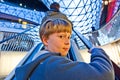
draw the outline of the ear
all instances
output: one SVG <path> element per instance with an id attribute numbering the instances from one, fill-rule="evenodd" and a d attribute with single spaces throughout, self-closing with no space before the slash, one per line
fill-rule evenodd
<path id="1" fill-rule="evenodd" d="M 42 37 L 42 41 L 45 46 L 49 45 L 48 44 L 48 39 L 46 37 Z"/>

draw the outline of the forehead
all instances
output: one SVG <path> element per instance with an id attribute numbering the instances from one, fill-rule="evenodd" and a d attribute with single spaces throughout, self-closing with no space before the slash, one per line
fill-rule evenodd
<path id="1" fill-rule="evenodd" d="M 69 32 L 58 32 L 55 34 L 72 34 Z"/>
<path id="2" fill-rule="evenodd" d="M 56 32 L 50 35 L 51 37 L 56 36 L 62 36 L 67 37 L 71 36 L 71 33 L 69 32 L 58 32 L 60 33 Z"/>

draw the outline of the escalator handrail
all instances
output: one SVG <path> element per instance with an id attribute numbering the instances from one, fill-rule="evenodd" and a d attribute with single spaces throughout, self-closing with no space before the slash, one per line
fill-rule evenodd
<path id="1" fill-rule="evenodd" d="M 100 31 L 100 30 L 105 28 L 107 26 L 116 18 L 117 18 L 118 15 L 120 15 L 120 9 L 112 18 L 111 20 L 102 27 L 94 31 L 89 32 L 85 33 L 83 33 L 83 35 L 90 34 Z"/>
<path id="2" fill-rule="evenodd" d="M 5 39 L 5 40 L 0 41 L 0 44 L 2 44 L 2 43 L 12 39 L 25 33 L 33 29 L 34 28 L 36 27 L 31 27 L 33 28 L 30 28 L 24 31 L 13 36 Z"/>
<path id="3" fill-rule="evenodd" d="M 93 47 L 92 42 L 91 42 L 86 38 L 78 31 L 73 29 L 73 30 L 76 34 L 78 36 L 88 49 L 91 49 Z M 120 67 L 115 63 L 111 60 L 112 63 L 114 68 L 115 76 L 120 79 Z"/>

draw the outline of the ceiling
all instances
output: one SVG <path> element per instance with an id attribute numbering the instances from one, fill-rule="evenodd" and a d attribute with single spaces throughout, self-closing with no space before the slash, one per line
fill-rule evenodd
<path id="1" fill-rule="evenodd" d="M 11 3 L 17 6 L 24 7 L 22 8 L 27 8 L 32 10 L 43 11 L 44 12 L 48 10 L 48 9 L 44 3 L 40 0 L 5 0 L 3 1 Z"/>
<path id="2" fill-rule="evenodd" d="M 33 10 L 45 12 L 49 10 L 47 7 L 42 1 L 38 0 L 4 0 L 5 3 L 12 5 L 16 7 L 17 5 L 19 7 L 28 9 Z M 19 23 L 26 22 L 30 24 L 40 25 L 37 23 L 32 21 L 19 17 L 9 14 L 8 14 L 1 12 L 0 13 L 0 20 L 5 20 L 14 22 Z M 19 21 L 21 18 L 22 22 Z"/>
<path id="3" fill-rule="evenodd" d="M 0 20 L 4 20 L 14 22 L 23 24 L 21 23 L 26 22 L 29 24 L 39 25 L 39 24 L 29 20 L 15 16 L 8 14 L 0 12 Z"/>
<path id="4" fill-rule="evenodd" d="M 61 7 L 60 6 L 60 11 L 64 13 L 73 24 L 74 28 L 76 28 L 83 33 L 89 32 L 91 31 L 91 27 L 93 26 L 96 27 L 97 30 L 99 27 L 99 17 L 100 11 L 101 5 L 100 7 L 101 1 L 102 0 L 79 0 L 81 1 L 75 0 L 5 0 L 3 1 L 8 3 L 7 4 L 9 3 L 10 4 L 21 7 L 27 9 L 35 10 L 36 11 L 45 12 L 49 10 L 49 8 L 48 10 L 50 4 L 53 2 L 57 2 L 59 3 Z M 36 18 L 33 18 L 34 21 L 37 17 L 38 17 L 40 16 L 36 16 Z M 15 12 L 11 13 L 14 14 L 15 14 Z M 33 16 L 30 17 L 32 17 L 35 16 L 34 14 Z M 22 11 L 24 12 L 23 9 Z M 7 10 L 6 12 L 8 12 Z M 38 18 L 40 19 L 42 18 Z M 41 20 L 37 20 L 39 21 Z M 12 9 L 11 10 L 12 12 Z"/>
<path id="5" fill-rule="evenodd" d="M 67 16 L 69 19 L 70 20 L 71 20 L 74 26 L 74 28 L 75 28 L 83 34 L 91 31 L 91 27 L 93 27 L 93 26 L 97 28 L 99 28 L 99 19 L 100 21 L 99 16 L 100 18 L 101 3 L 102 3 L 101 0 L 44 0 L 40 1 L 42 0 L 5 0 L 3 1 L 9 2 L 9 3 L 14 5 L 17 6 L 24 8 L 31 9 L 33 13 L 33 10 L 35 10 L 39 12 L 39 11 L 41 12 L 45 12 L 49 10 L 49 8 L 48 10 L 50 4 L 53 2 L 58 2 L 60 5 L 61 6 L 60 11 L 67 15 Z M 35 17 L 34 19 L 33 17 L 37 14 L 33 14 L 33 16 L 30 16 L 33 18 L 34 21 L 37 17 L 41 16 L 42 17 L 38 19 L 42 19 L 43 16 L 40 15 Z M 13 14 L 14 14 L 22 12 L 22 11 L 25 12 L 27 11 L 24 11 L 23 9 L 21 10 L 19 11 L 21 12 L 16 12 L 13 11 L 12 15 Z M 13 9 L 15 7 L 11 8 L 11 12 Z M 33 31 L 32 33 L 33 35 L 33 32 L 36 33 L 38 32 Z M 10 9 L 9 7 L 8 10 L 10 10 Z M 8 12 L 9 12 L 9 11 L 5 11 Z M 20 14 L 18 14 L 18 15 L 19 16 Z M 41 1 L 45 1 L 43 2 Z M 6 10 L 6 8 L 4 9 Z M 14 15 L 13 17 L 15 17 Z M 26 20 L 25 18 L 24 20 Z M 25 14 L 26 16 L 26 13 Z"/>

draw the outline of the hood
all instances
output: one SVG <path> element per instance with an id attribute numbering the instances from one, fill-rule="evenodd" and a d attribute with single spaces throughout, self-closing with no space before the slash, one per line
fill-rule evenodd
<path id="1" fill-rule="evenodd" d="M 33 67 L 35 63 L 33 62 L 30 63 L 21 67 L 16 68 L 15 72 L 15 76 L 17 80 L 27 80 L 27 78 L 28 78 Z"/>
<path id="2" fill-rule="evenodd" d="M 44 54 L 43 54 L 40 56 L 36 58 L 36 59 L 29 63 L 22 66 L 16 68 L 15 73 L 16 80 L 27 80 L 34 70 L 36 66 L 37 67 L 40 63 L 41 62 L 51 55 L 53 54 L 49 53 L 51 54 L 46 53 Z"/>

